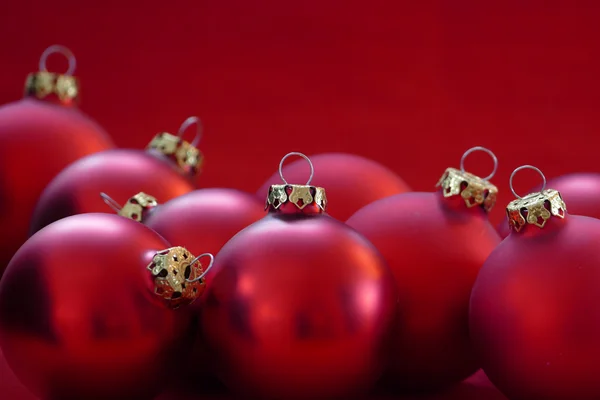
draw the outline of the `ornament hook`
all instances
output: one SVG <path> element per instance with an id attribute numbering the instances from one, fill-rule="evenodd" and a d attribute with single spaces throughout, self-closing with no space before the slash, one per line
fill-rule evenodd
<path id="1" fill-rule="evenodd" d="M 460 168 L 463 173 L 466 172 L 464 167 L 465 159 L 472 153 L 477 151 L 481 151 L 486 153 L 492 158 L 494 165 L 492 172 L 488 176 L 482 179 L 485 181 L 488 181 L 496 174 L 498 166 L 498 160 L 496 156 L 492 151 L 487 148 L 480 146 L 475 147 L 471 148 L 464 153 L 461 159 L 460 164 Z"/>
<path id="2" fill-rule="evenodd" d="M 519 199 L 522 199 L 522 197 L 516 193 L 516 192 L 513 186 L 513 180 L 516 173 L 524 169 L 530 169 L 536 171 L 541 177 L 543 181 L 542 187 L 540 191 L 541 192 L 545 191 L 547 181 L 545 176 L 540 169 L 534 166 L 530 165 L 524 165 L 515 169 L 512 173 L 509 180 L 509 186 L 514 196 Z"/>
<path id="3" fill-rule="evenodd" d="M 279 166 L 279 174 L 282 181 L 286 184 L 288 184 L 287 180 L 284 177 L 282 169 L 283 169 L 283 165 L 286 159 L 291 156 L 298 156 L 304 158 L 308 163 L 310 167 L 310 175 L 305 185 L 310 185 L 314 175 L 314 167 L 311 161 L 307 156 L 302 153 L 298 152 L 291 152 L 287 154 L 281 159 Z"/>
<path id="4" fill-rule="evenodd" d="M 61 45 L 52 45 L 45 50 L 40 57 L 39 66 L 40 71 L 47 72 L 47 60 L 50 55 L 58 53 L 63 55 L 68 61 L 68 70 L 63 74 L 65 75 L 72 76 L 75 71 L 76 67 L 76 59 L 72 51 L 66 47 Z"/>
<path id="5" fill-rule="evenodd" d="M 192 260 L 190 264 L 192 266 L 203 257 L 205 257 L 205 256 L 210 258 L 210 262 L 208 266 L 200 276 L 195 278 L 191 280 L 190 279 L 186 279 L 187 282 L 193 283 L 202 280 L 213 266 L 215 260 L 214 256 L 210 253 L 203 253 Z"/>
<path id="6" fill-rule="evenodd" d="M 116 212 L 118 213 L 121 211 L 122 207 L 113 199 L 105 193 L 101 192 L 100 196 L 108 206 Z"/>
<path id="7" fill-rule="evenodd" d="M 178 134 L 178 138 L 182 138 L 184 134 L 190 126 L 196 124 L 196 135 L 191 143 L 192 146 L 197 147 L 198 144 L 202 136 L 203 132 L 203 126 L 199 117 L 195 116 L 190 116 L 183 122 L 179 129 Z"/>

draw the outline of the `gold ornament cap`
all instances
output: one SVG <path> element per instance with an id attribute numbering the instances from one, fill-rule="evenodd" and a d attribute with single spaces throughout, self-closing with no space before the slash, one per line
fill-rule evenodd
<path id="1" fill-rule="evenodd" d="M 326 211 L 327 203 L 326 192 L 324 188 L 310 185 L 314 175 L 314 167 L 310 159 L 302 153 L 296 152 L 290 152 L 281 159 L 279 166 L 279 175 L 284 183 L 271 185 L 266 200 L 265 209 L 273 212 L 318 214 Z M 310 167 L 310 176 L 306 184 L 302 185 L 288 183 L 283 174 L 283 163 L 289 156 L 299 156 L 305 159 L 308 163 Z"/>
<path id="2" fill-rule="evenodd" d="M 168 249 L 160 251 L 155 254 L 151 262 L 147 267 L 150 272 L 153 279 L 154 287 L 154 294 L 161 297 L 165 301 L 169 307 L 174 309 L 184 305 L 188 305 L 192 303 L 201 296 L 205 289 L 206 283 L 204 278 L 214 263 L 214 256 L 208 252 L 195 257 L 186 249 L 182 247 L 173 247 Z M 208 257 L 210 261 L 209 265 L 204 269 L 199 260 L 204 257 Z"/>
<path id="3" fill-rule="evenodd" d="M 38 99 L 42 99 L 54 97 L 62 104 L 71 104 L 79 101 L 79 82 L 77 78 L 72 76 L 76 68 L 76 60 L 74 55 L 68 48 L 58 45 L 54 45 L 47 48 L 43 53 L 39 62 L 39 71 L 34 73 L 29 74 L 26 80 L 24 94 L 27 97 L 34 97 Z M 68 70 L 64 73 L 49 72 L 46 65 L 48 57 L 54 54 L 62 54 L 69 62 Z"/>
<path id="4" fill-rule="evenodd" d="M 195 116 L 191 116 L 184 121 L 179 129 L 178 135 L 174 135 L 167 132 L 160 132 L 154 137 L 147 147 L 147 150 L 157 151 L 177 164 L 178 168 L 185 173 L 193 176 L 198 174 L 201 170 L 204 159 L 203 155 L 197 147 L 203 133 L 203 128 L 200 119 Z M 196 135 L 191 143 L 183 139 L 183 135 L 191 125 L 196 125 Z"/>
<path id="5" fill-rule="evenodd" d="M 489 181 L 495 174 L 498 166 L 498 160 L 494 153 L 488 149 L 480 146 L 476 146 L 466 151 L 461 158 L 460 169 L 451 168 L 447 168 L 435 187 L 441 187 L 443 196 L 447 198 L 455 196 L 459 196 L 464 199 L 465 203 L 468 208 L 479 206 L 488 212 L 493 208 L 497 200 L 498 192 L 498 188 Z M 494 168 L 491 174 L 484 178 L 481 178 L 475 175 L 465 171 L 464 164 L 466 157 L 476 151 L 482 151 L 488 153 L 493 160 L 494 164 Z"/>
<path id="6" fill-rule="evenodd" d="M 509 183 L 511 191 L 517 199 L 513 200 L 507 205 L 506 210 L 508 220 L 509 228 L 519 233 L 526 225 L 533 225 L 542 229 L 551 218 L 565 219 L 567 212 L 566 205 L 559 191 L 552 189 L 546 189 L 546 179 L 543 173 L 536 167 L 529 165 L 526 165 L 516 168 L 511 175 Z M 532 169 L 539 173 L 543 180 L 542 190 L 539 192 L 531 193 L 523 197 L 519 196 L 514 189 L 513 184 L 513 179 L 516 173 L 524 169 Z"/>
<path id="7" fill-rule="evenodd" d="M 150 211 L 158 206 L 157 199 L 143 192 L 140 192 L 133 196 L 126 202 L 124 206 L 119 205 L 117 202 L 105 193 L 100 193 L 100 195 L 105 202 L 110 207 L 119 215 L 139 222 L 143 222 Z"/>

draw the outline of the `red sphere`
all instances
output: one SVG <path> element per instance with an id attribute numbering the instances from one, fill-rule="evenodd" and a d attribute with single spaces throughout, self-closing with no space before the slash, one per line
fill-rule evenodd
<path id="1" fill-rule="evenodd" d="M 597 198 L 600 198 L 600 174 L 596 173 L 573 173 L 548 180 L 547 186 L 557 190 L 560 192 L 564 200 L 568 205 L 569 214 L 576 215 L 586 216 L 600 219 L 600 203 Z M 498 225 L 498 230 L 502 238 L 508 237 L 510 231 L 508 222 L 505 218 L 502 223 Z M 528 193 L 539 192 L 542 185 L 532 188 Z"/>
<path id="2" fill-rule="evenodd" d="M 257 221 L 265 216 L 264 201 L 260 202 L 251 195 L 238 190 L 230 189 L 211 188 L 193 191 L 163 204 L 150 214 L 145 224 L 157 232 L 170 242 L 186 248 L 193 254 L 197 255 L 207 252 L 216 255 L 227 241 L 245 227 Z"/>
<path id="3" fill-rule="evenodd" d="M 113 147 L 113 143 L 100 126 L 76 109 L 47 101 L 26 98 L 22 100 L 0 107 L 0 192 L 0 231 L 11 233 L 3 235 L 0 245 L 0 277 L 13 255 L 28 237 L 30 219 L 36 203 L 45 186 L 65 167 L 74 161 L 84 156 Z"/>
<path id="4" fill-rule="evenodd" d="M 171 372 L 190 316 L 183 311 L 171 310 L 152 291 L 152 279 L 147 267 L 155 252 L 171 247 L 163 238 L 142 224 L 119 216 L 107 214 L 86 214 L 67 218 L 50 225 L 31 237 L 19 250 L 11 261 L 0 283 L 0 344 L 10 367 L 23 383 L 43 399 L 152 399 Z"/>
<path id="5" fill-rule="evenodd" d="M 379 376 L 384 363 L 384 343 L 392 323 L 397 297 L 390 272 L 376 249 L 360 235 L 342 223 L 327 216 L 311 215 L 270 214 L 239 233 L 224 246 L 216 259 L 212 284 L 207 288 L 202 305 L 201 324 L 207 345 L 215 352 L 220 377 L 230 389 L 247 397 L 269 399 L 309 399 L 337 397 L 348 398 L 370 386 Z"/>
<path id="6" fill-rule="evenodd" d="M 117 202 L 123 204 L 136 193 L 143 192 L 156 198 L 160 204 L 196 189 L 191 177 L 181 174 L 174 163 L 153 153 L 138 150 L 115 149 L 97 153 L 83 158 L 64 169 L 46 188 L 39 199 L 32 219 L 31 234 L 47 225 L 62 218 L 77 214 L 100 212 L 113 212 L 100 196 L 101 191 L 105 193 Z"/>
<path id="7" fill-rule="evenodd" d="M 493 227 L 489 222 L 486 213 L 481 207 L 467 208 L 461 196 L 445 198 L 439 193 L 408 193 L 383 199 L 366 206 L 351 217 L 346 223 L 361 233 L 374 244 L 385 258 L 393 273 L 399 290 L 395 337 L 391 352 L 393 359 L 385 380 L 396 390 L 431 390 L 459 382 L 474 373 L 479 368 L 470 344 L 467 321 L 470 291 L 480 268 L 487 257 L 501 240 Z"/>
<path id="8" fill-rule="evenodd" d="M 0 398 L 8 400 L 38 400 L 35 396 L 28 391 L 18 380 L 8 365 L 0 348 Z"/>
<path id="9" fill-rule="evenodd" d="M 376 200 L 389 196 L 410 191 L 408 185 L 396 174 L 384 166 L 372 160 L 360 156 L 341 153 L 325 153 L 309 157 L 314 167 L 314 176 L 311 185 L 327 188 L 328 203 L 332 206 L 328 212 L 330 216 L 343 222 L 362 207 Z M 284 166 L 282 171 L 287 181 L 292 182 L 305 182 L 310 171 L 305 160 L 300 159 Z M 281 184 L 281 178 L 278 172 L 268 178 L 256 194 L 257 198 L 264 203 L 265 193 L 267 193 L 271 184 Z"/>
<path id="10" fill-rule="evenodd" d="M 471 338 L 479 353 L 483 368 L 493 383 L 512 400 L 550 399 L 555 400 L 590 400 L 600 398 L 600 304 L 600 220 L 581 216 L 568 216 L 564 219 L 550 218 L 543 229 L 530 225 L 520 233 L 511 233 L 490 256 L 481 270 L 472 292 L 470 316 Z"/>

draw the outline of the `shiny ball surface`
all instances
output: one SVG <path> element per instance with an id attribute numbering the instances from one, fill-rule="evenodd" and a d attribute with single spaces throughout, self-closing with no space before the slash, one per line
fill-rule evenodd
<path id="1" fill-rule="evenodd" d="M 223 247 L 216 259 L 214 276 L 203 299 L 201 318 L 203 337 L 214 352 L 219 375 L 230 389 L 251 398 L 278 399 L 349 398 L 367 388 L 379 377 L 385 358 L 385 342 L 392 324 L 397 296 L 390 272 L 376 249 L 361 236 L 343 224 L 327 216 L 284 215 L 270 214 L 239 233 Z"/>
<path id="2" fill-rule="evenodd" d="M 314 168 L 314 176 L 310 185 L 326 188 L 329 206 L 328 215 L 343 222 L 362 207 L 376 200 L 389 196 L 410 191 L 409 187 L 403 179 L 386 167 L 372 160 L 356 155 L 340 153 L 326 153 L 310 156 Z M 310 175 L 310 168 L 305 160 L 299 159 L 283 166 L 282 172 L 286 180 L 291 183 L 304 184 Z M 256 193 L 257 198 L 264 203 L 271 185 L 283 183 L 277 171 L 267 180 Z"/>
<path id="3" fill-rule="evenodd" d="M 32 213 L 36 203 L 45 186 L 66 166 L 84 156 L 115 147 L 111 139 L 100 126 L 75 108 L 54 104 L 50 102 L 27 98 L 0 107 L 0 193 L 0 231 L 11 233 L 3 235 L 0 244 L 0 277 L 17 249 L 27 240 Z"/>
<path id="4" fill-rule="evenodd" d="M 161 204 L 195 189 L 195 185 L 190 178 L 180 173 L 175 164 L 168 160 L 140 150 L 114 149 L 87 156 L 70 165 L 54 178 L 43 192 L 35 208 L 31 226 L 32 234 L 47 225 L 62 218 L 73 215 L 87 213 L 115 213 L 99 195 L 104 192 L 122 206 L 136 193 L 143 192 L 154 197 Z"/>
<path id="5" fill-rule="evenodd" d="M 393 357 L 384 382 L 392 389 L 402 391 L 427 391 L 446 387 L 459 382 L 471 375 L 479 368 L 469 340 L 468 325 L 468 312 L 470 291 L 480 269 L 487 257 L 500 242 L 500 238 L 488 220 L 487 215 L 480 207 L 467 208 L 460 196 L 445 198 L 439 193 L 409 193 L 389 197 L 370 204 L 359 211 L 348 220 L 347 224 L 361 233 L 376 246 L 386 260 L 395 278 L 399 293 L 395 334 L 390 351 Z"/>
<path id="6" fill-rule="evenodd" d="M 133 400 L 152 399 L 164 384 L 185 337 L 189 314 L 175 312 L 156 299 L 152 291 L 152 281 L 146 268 L 155 253 L 171 246 L 152 230 L 137 222 L 111 214 L 87 214 L 69 217 L 48 226 L 29 239 L 19 250 L 11 261 L 0 283 L 0 344 L 9 365 L 20 380 L 42 399 L 73 399 L 100 400 L 121 398 Z"/>
<path id="7" fill-rule="evenodd" d="M 590 400 L 600 398 L 600 363 L 600 271 L 600 221 L 589 217 L 568 215 L 564 221 L 553 217 L 542 230 L 530 225 L 525 232 L 510 234 L 490 256 L 481 270 L 473 289 L 470 313 L 470 329 L 473 342 L 480 356 L 483 368 L 492 382 L 511 400 L 549 399 L 556 400 Z"/>

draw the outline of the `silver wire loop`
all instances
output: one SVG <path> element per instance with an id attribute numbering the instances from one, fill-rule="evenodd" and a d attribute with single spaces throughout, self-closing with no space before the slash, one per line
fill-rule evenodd
<path id="1" fill-rule="evenodd" d="M 64 46 L 60 45 L 52 45 L 45 50 L 40 57 L 39 66 L 39 71 L 47 71 L 47 60 L 50 55 L 57 54 L 62 54 L 68 61 L 68 70 L 63 74 L 65 75 L 72 76 L 75 71 L 76 67 L 76 59 L 74 55 L 71 50 Z"/>
<path id="2" fill-rule="evenodd" d="M 476 146 L 466 151 L 463 155 L 460 162 L 460 168 L 463 173 L 466 172 L 464 167 L 465 159 L 472 153 L 476 151 L 481 151 L 486 153 L 492 158 L 494 165 L 492 172 L 486 177 L 482 180 L 488 181 L 496 174 L 498 166 L 498 160 L 496 156 L 492 151 L 487 148 L 480 146 Z"/>
<path id="3" fill-rule="evenodd" d="M 100 196 L 108 206 L 116 212 L 118 213 L 120 212 L 122 208 L 120 204 L 119 204 L 113 199 L 105 193 L 101 192 Z"/>
<path id="4" fill-rule="evenodd" d="M 545 190 L 547 181 L 545 176 L 540 169 L 534 166 L 530 165 L 524 165 L 515 169 L 512 173 L 509 180 L 509 186 L 511 191 L 516 198 L 521 199 L 523 198 L 515 192 L 513 185 L 513 180 L 516 173 L 524 169 L 530 169 L 536 171 L 541 177 L 543 181 L 542 187 L 540 191 L 540 192 Z"/>
<path id="5" fill-rule="evenodd" d="M 291 156 L 298 156 L 304 158 L 308 163 L 310 167 L 310 175 L 305 185 L 310 185 L 314 175 L 314 167 L 311 161 L 307 156 L 302 153 L 298 152 L 291 152 L 287 154 L 281 159 L 279 166 L 279 174 L 282 181 L 286 184 L 288 184 L 288 183 L 283 174 L 283 165 L 286 159 Z"/>
<path id="6" fill-rule="evenodd" d="M 190 116 L 183 122 L 179 129 L 178 133 L 178 137 L 182 138 L 184 134 L 190 126 L 196 124 L 196 135 L 191 143 L 192 146 L 196 147 L 201 139 L 203 132 L 203 126 L 199 117 L 195 116 Z"/>
<path id="7" fill-rule="evenodd" d="M 205 257 L 205 256 L 210 258 L 210 262 L 208 266 L 200 276 L 192 280 L 188 279 L 186 279 L 187 282 L 192 283 L 202 280 L 213 266 L 215 260 L 214 256 L 210 253 L 203 253 L 192 260 L 190 264 L 192 266 L 197 262 L 203 257 Z"/>

